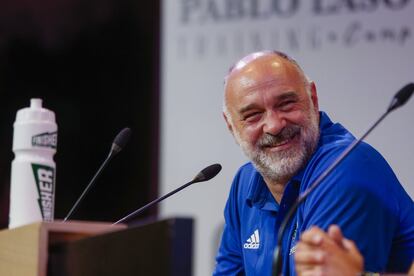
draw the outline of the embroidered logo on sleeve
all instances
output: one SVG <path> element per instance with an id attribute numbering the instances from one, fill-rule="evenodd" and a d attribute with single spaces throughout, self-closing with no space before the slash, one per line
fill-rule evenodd
<path id="1" fill-rule="evenodd" d="M 247 240 L 243 247 L 246 249 L 258 249 L 260 245 L 260 243 L 259 232 L 257 228 L 252 235 Z"/>
<path id="2" fill-rule="evenodd" d="M 296 241 L 298 226 L 299 228 L 298 221 L 295 226 L 295 228 L 292 235 L 291 242 L 292 246 L 289 251 L 289 255 L 291 255 L 295 253 L 296 251 Z"/>

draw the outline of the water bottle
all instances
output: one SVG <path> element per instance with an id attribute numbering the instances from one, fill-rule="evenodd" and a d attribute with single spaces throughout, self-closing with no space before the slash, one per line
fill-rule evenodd
<path id="1" fill-rule="evenodd" d="M 13 145 L 14 159 L 12 162 L 10 196 L 9 229 L 39 221 L 52 221 L 54 217 L 54 207 L 56 172 L 56 166 L 53 157 L 56 152 L 57 142 L 57 125 L 55 121 L 55 115 L 53 111 L 43 108 L 41 99 L 31 99 L 30 103 L 30 107 L 18 110 L 14 124 Z"/>

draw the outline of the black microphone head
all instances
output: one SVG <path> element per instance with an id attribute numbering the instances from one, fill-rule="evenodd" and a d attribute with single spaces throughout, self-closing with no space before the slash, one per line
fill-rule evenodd
<path id="1" fill-rule="evenodd" d="M 211 179 L 214 177 L 221 171 L 222 167 L 220 164 L 214 164 L 205 168 L 196 175 L 192 182 L 194 182 L 193 183 L 206 181 Z"/>
<path id="2" fill-rule="evenodd" d="M 414 91 L 414 83 L 409 83 L 399 90 L 394 97 L 387 111 L 388 112 L 392 111 L 397 108 L 405 104 L 409 99 L 412 95 Z"/>
<path id="3" fill-rule="evenodd" d="M 131 132 L 130 128 L 123 128 L 125 129 L 121 130 L 115 138 L 112 144 L 111 151 L 111 152 L 115 153 L 119 153 L 125 146 L 128 142 L 130 138 L 131 134 Z"/>

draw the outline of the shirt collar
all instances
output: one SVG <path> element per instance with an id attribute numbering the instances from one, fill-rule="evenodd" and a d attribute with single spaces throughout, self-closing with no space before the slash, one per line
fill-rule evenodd
<path id="1" fill-rule="evenodd" d="M 279 211 L 279 205 L 273 197 L 262 177 L 258 171 L 254 169 L 254 172 L 250 181 L 249 189 L 247 195 L 246 202 L 249 207 L 256 207 L 263 210 L 272 211 Z M 304 174 L 305 169 L 301 169 L 288 183 L 286 186 L 297 185 L 294 190 L 298 190 Z M 289 189 L 285 189 L 285 191 Z"/>
<path id="2" fill-rule="evenodd" d="M 254 168 L 252 176 L 249 182 L 249 189 L 247 195 L 246 201 L 249 206 L 249 207 L 256 206 L 258 207 L 263 205 L 263 204 L 266 199 L 266 195 L 270 193 L 264 181 L 262 175 L 261 177 L 260 173 L 255 169 Z"/>

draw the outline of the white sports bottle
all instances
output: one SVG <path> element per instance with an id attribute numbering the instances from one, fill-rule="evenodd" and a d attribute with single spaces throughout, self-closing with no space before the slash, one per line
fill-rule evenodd
<path id="1" fill-rule="evenodd" d="M 56 152 L 57 142 L 57 125 L 55 121 L 55 115 L 53 111 L 43 108 L 41 99 L 31 99 L 30 107 L 21 109 L 17 113 L 14 125 L 13 150 L 15 157 L 12 163 L 11 176 L 10 199 L 9 228 L 13 228 L 35 222 L 42 221 L 52 221 L 54 217 L 54 207 L 56 167 L 53 157 Z"/>

